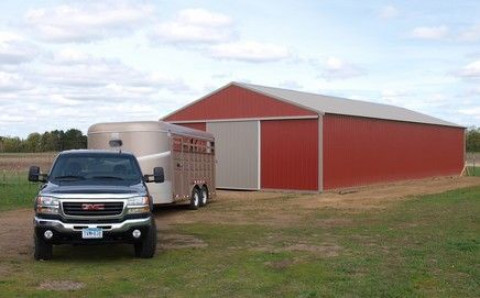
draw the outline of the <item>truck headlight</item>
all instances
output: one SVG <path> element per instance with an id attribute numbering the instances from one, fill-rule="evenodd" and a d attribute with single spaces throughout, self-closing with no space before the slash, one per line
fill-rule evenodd
<path id="1" fill-rule="evenodd" d="M 134 213 L 146 213 L 150 212 L 150 206 L 149 197 L 145 196 L 146 197 L 136 197 L 128 199 L 127 204 L 127 212 L 131 214 Z"/>
<path id="2" fill-rule="evenodd" d="M 60 203 L 58 199 L 50 197 L 38 196 L 36 199 L 36 213 L 53 214 L 58 214 Z"/>

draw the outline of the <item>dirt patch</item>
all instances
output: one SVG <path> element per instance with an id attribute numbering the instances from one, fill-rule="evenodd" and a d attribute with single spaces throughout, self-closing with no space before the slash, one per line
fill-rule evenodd
<path id="1" fill-rule="evenodd" d="M 324 257 L 333 257 L 338 256 L 341 250 L 341 247 L 336 244 L 331 243 L 327 243 L 320 245 L 313 245 L 305 243 L 300 243 L 292 245 L 291 245 L 284 248 L 285 251 L 296 251 L 309 252 L 320 255 Z"/>
<path id="2" fill-rule="evenodd" d="M 313 244 L 305 243 L 294 243 L 296 244 L 287 245 L 283 247 L 265 246 L 260 247 L 256 247 L 251 250 L 255 251 L 266 252 L 270 253 L 291 252 L 308 252 L 316 255 L 320 257 L 326 257 L 326 258 L 338 256 L 342 250 L 340 246 L 334 243 Z"/>
<path id="3" fill-rule="evenodd" d="M 176 234 L 169 234 L 159 233 L 158 247 L 163 250 L 181 249 L 188 248 L 204 248 L 208 246 L 204 241 L 192 235 Z"/>
<path id="4" fill-rule="evenodd" d="M 0 278 L 3 277 L 5 277 L 11 274 L 11 269 L 10 267 L 6 265 L 0 264 Z"/>
<path id="5" fill-rule="evenodd" d="M 56 281 L 52 280 L 54 281 L 46 281 L 41 283 L 37 288 L 43 290 L 64 291 L 78 290 L 84 288 L 85 284 L 80 282 L 70 281 Z"/>
<path id="6" fill-rule="evenodd" d="M 315 193 L 235 191 L 217 191 L 217 199 L 211 203 L 207 209 L 201 209 L 193 212 L 179 209 L 159 210 L 157 217 L 158 225 L 202 223 L 220 224 L 224 223 L 233 224 L 252 224 L 276 227 L 283 227 L 302 224 L 305 218 L 309 216 L 314 212 L 323 208 L 341 209 L 347 212 L 360 212 L 367 209 L 387 209 L 390 203 L 401 200 L 410 199 L 417 196 L 439 193 L 454 189 L 480 185 L 480 177 L 444 177 L 391 183 L 357 188 L 353 191 L 339 193 L 339 191 L 330 191 L 322 193 Z M 319 226 L 348 225 L 351 221 L 347 218 L 339 218 L 337 219 L 321 219 L 317 221 Z"/>
<path id="7" fill-rule="evenodd" d="M 288 268 L 292 265 L 296 263 L 295 261 L 291 260 L 283 260 L 279 261 L 265 262 L 264 264 L 268 267 L 272 268 L 276 270 L 283 270 Z"/>
<path id="8" fill-rule="evenodd" d="M 360 187 L 354 192 L 346 194 L 341 194 L 336 191 L 331 191 L 320 194 L 316 194 L 308 196 L 303 196 L 293 202 L 296 207 L 305 209 L 332 208 L 356 211 L 367 209 L 383 209 L 387 207 L 388 203 L 420 196 L 439 193 L 455 189 L 480 185 L 480 178 L 476 177 L 442 177 L 438 178 L 433 178 L 418 180 L 397 182 L 388 184 Z"/>
<path id="9" fill-rule="evenodd" d="M 5 257 L 30 255 L 33 251 L 32 243 L 33 231 L 32 219 L 33 219 L 33 210 L 14 210 L 16 211 L 0 212 L 0 250 L 2 253 L 0 258 Z"/>

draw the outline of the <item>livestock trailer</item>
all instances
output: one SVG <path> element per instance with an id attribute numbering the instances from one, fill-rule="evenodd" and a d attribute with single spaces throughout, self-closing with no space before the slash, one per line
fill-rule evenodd
<path id="1" fill-rule="evenodd" d="M 213 134 L 160 121 L 138 121 L 136 122 L 122 122 L 100 123 L 90 126 L 88 130 L 88 149 L 112 149 L 111 140 L 121 140 L 120 150 L 132 152 L 137 158 L 143 173 L 151 173 L 154 167 L 163 167 L 165 175 L 165 182 L 160 184 L 152 184 L 148 186 L 154 204 L 167 204 L 188 201 L 192 210 L 204 205 L 215 196 L 215 140 Z"/>

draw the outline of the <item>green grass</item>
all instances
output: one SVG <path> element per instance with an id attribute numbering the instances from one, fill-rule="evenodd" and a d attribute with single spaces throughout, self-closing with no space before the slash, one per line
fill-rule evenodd
<path id="1" fill-rule="evenodd" d="M 472 176 L 479 177 L 480 175 L 480 167 L 468 166 L 467 168 L 466 175 L 468 176 Z"/>
<path id="2" fill-rule="evenodd" d="M 8 172 L 0 173 L 0 211 L 13 209 L 20 208 L 29 208 L 33 207 L 33 201 L 35 196 L 38 191 L 40 184 L 36 183 L 28 182 L 27 177 L 27 173 Z"/>
<path id="3" fill-rule="evenodd" d="M 207 247 L 163 250 L 150 260 L 133 259 L 131 246 L 118 246 L 77 247 L 65 246 L 55 247 L 54 260 L 46 262 L 34 262 L 31 257 L 21 256 L 7 258 L 0 254 L 0 296 L 81 297 L 111 296 L 180 297 L 408 297 L 480 297 L 480 187 L 415 198 L 397 203 L 383 210 L 369 210 L 352 213 L 334 209 L 321 209 L 304 213 L 304 222 L 278 226 L 267 226 L 255 224 L 207 224 L 191 223 L 171 225 L 168 232 L 196 237 L 207 243 Z M 55 291 L 38 289 L 43 282 L 64 280 L 83 283 L 85 287 L 79 290 Z M 218 202 L 198 211 L 208 216 L 209 210 L 228 208 L 223 201 Z M 328 219 L 350 219 L 339 224 L 322 224 Z M 2 199 L 0 209 L 9 209 L 15 206 L 8 202 L 6 208 Z M 308 249 L 290 249 L 302 245 Z M 303 210 L 290 210 L 293 214 Z M 271 203 L 279 201 L 275 197 Z"/>

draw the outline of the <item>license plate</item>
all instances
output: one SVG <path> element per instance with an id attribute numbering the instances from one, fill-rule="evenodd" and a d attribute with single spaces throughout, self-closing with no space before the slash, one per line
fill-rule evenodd
<path id="1" fill-rule="evenodd" d="M 102 229 L 96 228 L 87 228 L 82 230 L 82 239 L 99 239 L 103 238 L 103 233 Z"/>

